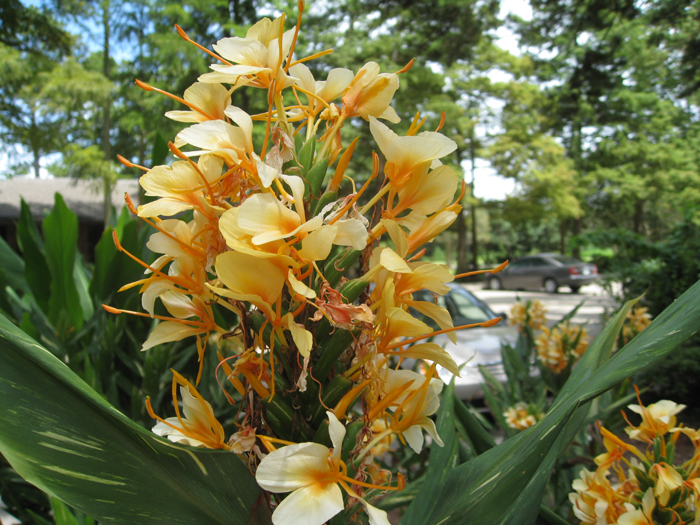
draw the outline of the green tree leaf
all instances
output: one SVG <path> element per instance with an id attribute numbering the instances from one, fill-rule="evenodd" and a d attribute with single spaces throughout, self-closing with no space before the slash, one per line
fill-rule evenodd
<path id="1" fill-rule="evenodd" d="M 44 220 L 42 225 L 45 239 L 46 260 L 51 274 L 51 291 L 48 314 L 49 318 L 60 334 L 65 334 L 71 330 L 81 328 L 84 320 L 79 294 L 74 277 L 74 268 L 77 251 L 78 221 L 77 216 L 69 210 L 60 194 L 56 193 L 54 209 Z"/>

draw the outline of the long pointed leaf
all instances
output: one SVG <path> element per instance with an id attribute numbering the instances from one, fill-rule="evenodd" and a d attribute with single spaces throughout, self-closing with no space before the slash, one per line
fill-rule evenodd
<path id="1" fill-rule="evenodd" d="M 0 424 L 0 451 L 24 478 L 51 494 L 104 523 L 143 524 L 247 524 L 253 506 L 261 494 L 247 464 L 230 452 L 191 448 L 173 444 L 136 425 L 108 404 L 63 364 L 4 318 L 0 317 Z"/>
<path id="2" fill-rule="evenodd" d="M 574 411 L 598 395 L 672 351 L 700 328 L 700 283 L 696 283 L 659 316 L 652 324 L 610 359 L 604 362 L 626 311 L 621 311 L 611 325 L 599 334 L 600 341 L 587 359 L 582 359 L 580 372 L 571 378 L 571 385 L 564 389 L 544 419 L 536 425 L 453 470 L 440 488 L 441 500 L 435 503 L 426 524 L 467 523 L 471 525 L 513 524 L 534 522 L 546 481 L 557 453 L 569 437 L 571 429 L 562 432 Z M 401 523 L 411 523 L 408 517 Z"/>

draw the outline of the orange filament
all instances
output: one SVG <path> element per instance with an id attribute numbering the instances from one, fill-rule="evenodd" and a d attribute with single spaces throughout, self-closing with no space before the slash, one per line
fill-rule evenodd
<path id="1" fill-rule="evenodd" d="M 334 49 L 326 49 L 326 50 L 319 52 L 292 62 L 291 61 L 290 67 L 300 63 L 306 62 L 332 53 Z"/>
<path id="2" fill-rule="evenodd" d="M 187 283 L 183 284 L 181 279 L 179 279 L 175 276 L 170 276 L 163 273 L 160 270 L 153 267 L 142 261 L 122 247 L 119 241 L 115 229 L 112 233 L 113 238 L 116 247 L 120 252 L 124 253 L 129 257 L 140 265 L 150 270 L 153 274 L 168 280 L 176 284 L 178 284 L 184 288 L 189 290 Z"/>
<path id="3" fill-rule="evenodd" d="M 289 63 L 294 52 L 298 37 L 301 25 L 303 12 L 304 12 L 304 0 L 299 0 L 297 4 L 298 8 L 298 16 L 293 39 L 290 49 L 289 56 L 288 54 L 289 60 L 287 65 L 285 68 L 285 72 L 288 72 L 289 67 Z M 281 35 L 279 40 L 280 46 L 280 51 L 282 48 L 282 37 Z"/>
<path id="4" fill-rule="evenodd" d="M 390 350 L 416 342 L 433 336 L 458 330 L 476 327 L 490 327 L 499 323 L 503 318 L 498 317 L 485 322 L 463 325 L 432 332 L 416 337 L 388 345 L 384 350 Z"/>
<path id="5" fill-rule="evenodd" d="M 222 367 L 230 383 L 231 383 L 241 396 L 245 396 L 245 389 L 242 384 L 234 374 L 232 369 L 228 363 L 227 364 L 227 359 L 231 359 L 239 356 L 233 356 L 229 358 L 223 358 L 220 352 L 217 352 L 217 357 L 219 360 L 219 365 L 216 367 Z M 217 374 L 217 380 L 221 389 L 226 393 L 219 381 Z"/>
<path id="6" fill-rule="evenodd" d="M 481 270 L 463 273 L 461 274 L 455 275 L 455 279 L 475 275 L 487 273 L 494 274 L 503 271 L 507 266 L 509 261 L 507 259 L 505 262 L 493 269 Z"/>
<path id="7" fill-rule="evenodd" d="M 217 119 L 202 109 L 195 105 L 189 102 L 182 98 L 165 91 L 158 88 L 153 87 L 135 78 L 135 83 L 141 88 L 147 91 L 155 91 L 181 103 L 211 120 L 217 120 Z"/>

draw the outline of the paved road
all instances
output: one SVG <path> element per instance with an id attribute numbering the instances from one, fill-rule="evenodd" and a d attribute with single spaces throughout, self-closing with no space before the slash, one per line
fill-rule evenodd
<path id="1" fill-rule="evenodd" d="M 552 325 L 573 309 L 580 301 L 585 301 L 572 320 L 576 323 L 587 323 L 587 328 L 592 338 L 602 329 L 601 316 L 606 308 L 610 311 L 616 309 L 616 302 L 599 286 L 595 284 L 582 287 L 578 294 L 573 294 L 565 286 L 558 294 L 552 294 L 536 291 L 518 291 L 502 290 L 496 291 L 484 289 L 482 283 L 464 285 L 465 287 L 485 302 L 497 313 L 504 312 L 508 315 L 511 308 L 518 298 L 522 301 L 538 299 L 547 309 L 548 325 Z"/>

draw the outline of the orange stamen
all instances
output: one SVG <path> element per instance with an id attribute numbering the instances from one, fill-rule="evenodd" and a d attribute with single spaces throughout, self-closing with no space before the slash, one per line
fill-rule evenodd
<path id="1" fill-rule="evenodd" d="M 446 115 L 445 111 L 442 111 L 441 115 L 441 119 L 438 126 L 435 131 L 438 132 L 442 129 L 445 123 L 446 119 Z"/>
<path id="2" fill-rule="evenodd" d="M 397 70 L 397 74 L 401 74 L 406 72 L 409 71 L 414 64 L 415 60 L 413 57 L 403 68 L 398 71 Z"/>
<path id="3" fill-rule="evenodd" d="M 122 156 L 121 155 L 117 155 L 117 157 L 120 163 L 121 163 L 127 167 L 132 168 L 136 168 L 140 169 L 144 171 L 149 171 L 149 169 L 139 165 L 133 163 Z"/>
<path id="4" fill-rule="evenodd" d="M 339 160 L 333 177 L 327 188 L 329 192 L 337 191 L 349 163 L 354 151 L 356 145 L 359 139 L 358 135 L 347 148 Z"/>
<path id="5" fill-rule="evenodd" d="M 348 409 L 350 405 L 357 397 L 374 379 L 369 379 L 352 388 L 348 393 L 343 396 L 333 410 L 334 413 L 339 420 L 345 418 Z"/>
<path id="6" fill-rule="evenodd" d="M 377 403 L 368 413 L 367 418 L 371 421 L 377 418 L 378 415 L 387 408 L 411 386 L 416 380 L 410 380 L 388 394 Z"/>
<path id="7" fill-rule="evenodd" d="M 357 201 L 360 197 L 367 189 L 371 181 L 375 178 L 378 173 L 378 157 L 376 153 L 377 152 L 373 152 L 373 165 L 377 165 L 377 169 L 373 169 L 372 173 L 366 182 L 350 201 L 338 212 L 335 215 L 328 223 L 332 225 L 340 219 Z"/>
<path id="8" fill-rule="evenodd" d="M 186 33 L 179 25 L 175 24 L 175 27 L 178 33 L 181 38 L 187 41 L 211 56 L 216 59 L 220 61 L 226 65 L 233 65 L 233 64 L 205 48 L 199 44 L 190 39 Z"/>

